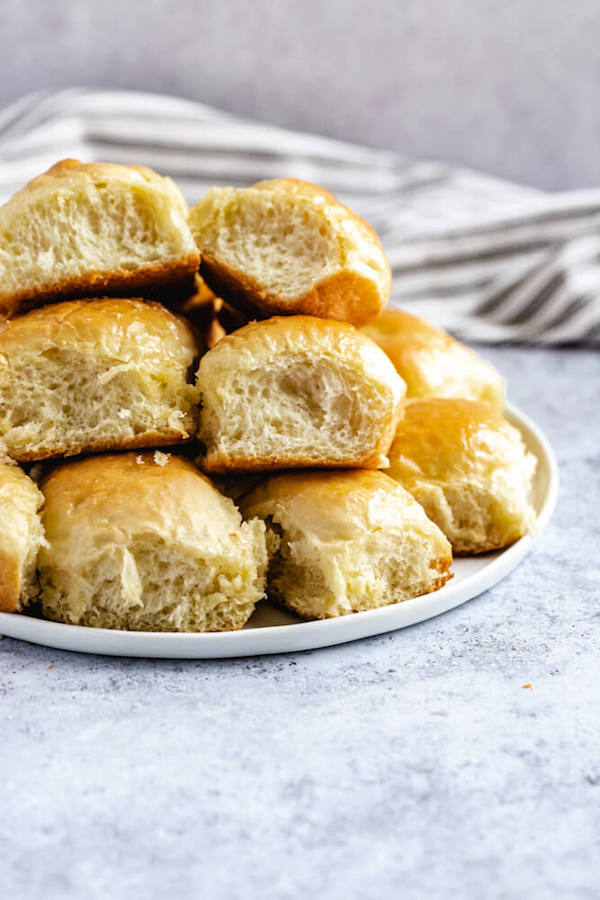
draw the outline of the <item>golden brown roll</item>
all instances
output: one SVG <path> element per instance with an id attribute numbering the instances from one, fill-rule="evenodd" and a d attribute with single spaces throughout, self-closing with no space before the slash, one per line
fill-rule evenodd
<path id="1" fill-rule="evenodd" d="M 199 255 L 187 223 L 188 207 L 175 183 L 145 167 L 95 163 L 86 164 L 68 158 L 56 164 L 47 172 L 35 178 L 0 209 L 0 226 L 2 241 L 0 252 L 0 312 L 9 315 L 28 307 L 59 299 L 95 295 L 139 295 L 162 288 L 174 289 L 192 280 L 199 263 Z"/>
<path id="2" fill-rule="evenodd" d="M 435 396 L 464 398 L 483 401 L 500 410 L 504 407 L 505 381 L 492 365 L 485 361 L 473 351 L 454 339 L 449 334 L 418 317 L 398 309 L 386 309 L 378 317 L 364 325 L 361 330 L 378 344 L 387 354 L 407 385 L 407 399 Z"/>
<path id="3" fill-rule="evenodd" d="M 40 519 L 39 511 L 43 502 L 43 496 L 33 481 L 17 465 L 1 460 L 0 465 L 0 612 L 14 612 L 19 610 L 36 595 L 36 563 L 39 549 L 44 544 L 44 534 Z"/>
<path id="4" fill-rule="evenodd" d="M 198 391 L 191 383 L 194 364 L 199 354 L 198 342 L 192 327 L 159 304 L 132 299 L 73 300 L 36 309 L 5 323 L 0 333 L 0 433 L 11 456 L 22 462 L 91 451 L 172 444 L 188 440 L 195 432 L 195 406 Z"/>
<path id="5" fill-rule="evenodd" d="M 313 317 L 298 316 L 274 318 L 250 324 L 225 337 L 201 359 L 198 375 L 201 405 L 198 435 L 205 449 L 201 464 L 207 472 L 261 471 L 309 466 L 378 468 L 387 465 L 386 454 L 394 434 L 405 392 L 404 383 L 384 353 L 370 340 L 348 324 Z"/>
<path id="6" fill-rule="evenodd" d="M 315 185 L 293 179 L 276 179 L 260 182 L 248 189 L 214 188 L 191 210 L 189 223 L 202 255 L 202 275 L 218 295 L 247 313 L 264 317 L 287 314 L 305 314 L 361 324 L 377 313 L 389 299 L 391 284 L 389 264 L 377 235 L 367 223 L 328 192 Z"/>
<path id="7" fill-rule="evenodd" d="M 400 423 L 389 454 L 391 463 L 388 473 L 408 490 L 423 507 L 428 516 L 440 527 L 458 554 L 480 553 L 504 547 L 524 535 L 533 525 L 536 516 L 530 501 L 531 483 L 536 464 L 535 458 L 526 449 L 519 431 L 487 404 L 455 398 L 432 398 L 407 404 L 404 418 Z"/>
<path id="8" fill-rule="evenodd" d="M 452 557 L 449 542 L 408 493 L 382 472 L 354 471 L 339 472 L 303 472 L 272 475 L 241 500 L 242 513 L 248 517 L 258 516 L 266 521 L 269 552 L 268 592 L 271 597 L 306 618 L 329 618 L 400 602 L 438 589 L 449 579 Z"/>
<path id="9" fill-rule="evenodd" d="M 66 623 L 107 628 L 156 631 L 218 631 L 239 629 L 244 625 L 264 591 L 266 560 L 264 525 L 258 521 L 244 522 L 232 501 L 222 496 L 191 462 L 159 451 L 92 457 L 60 465 L 41 483 L 46 500 L 43 515 L 48 543 L 39 556 L 42 611 L 47 617 Z"/>

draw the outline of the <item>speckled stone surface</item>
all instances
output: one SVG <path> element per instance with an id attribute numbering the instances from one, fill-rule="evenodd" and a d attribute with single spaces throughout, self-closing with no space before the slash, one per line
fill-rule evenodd
<path id="1" fill-rule="evenodd" d="M 126 660 L 70 654 L 5 639 L 0 642 L 0 886 L 5 898 L 231 898 L 473 898 L 598 898 L 600 889 L 600 412 L 600 353 L 498 348 L 484 351 L 510 378 L 510 396 L 544 428 L 557 451 L 563 483 L 554 520 L 527 560 L 508 578 L 481 597 L 441 617 L 403 631 L 328 650 L 286 656 L 211 662 Z"/>

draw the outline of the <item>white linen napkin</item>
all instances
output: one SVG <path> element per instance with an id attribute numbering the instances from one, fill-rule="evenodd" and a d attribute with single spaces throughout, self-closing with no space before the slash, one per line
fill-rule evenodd
<path id="1" fill-rule="evenodd" d="M 137 92 L 73 89 L 32 93 L 0 112 L 0 202 L 59 159 L 71 156 L 84 160 L 145 164 L 175 179 L 192 205 L 212 184 L 247 185 L 264 178 L 290 176 L 313 181 L 328 188 L 367 219 L 379 233 L 390 259 L 394 277 L 392 303 L 424 316 L 470 341 L 600 344 L 600 189 L 550 194 L 442 163 L 409 160 L 397 153 L 363 147 L 247 121 L 189 100 Z"/>

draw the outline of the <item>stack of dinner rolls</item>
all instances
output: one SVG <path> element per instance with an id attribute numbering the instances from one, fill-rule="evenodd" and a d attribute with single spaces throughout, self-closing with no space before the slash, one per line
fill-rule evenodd
<path id="1" fill-rule="evenodd" d="M 241 628 L 264 596 L 307 618 L 325 618 L 379 607 L 438 590 L 451 576 L 452 554 L 475 554 L 501 548 L 521 537 L 535 522 L 529 494 L 536 463 L 517 430 L 502 416 L 505 383 L 494 368 L 442 331 L 403 311 L 384 309 L 390 294 L 391 270 L 377 235 L 364 221 L 320 187 L 291 179 L 266 180 L 246 189 L 214 188 L 190 211 L 176 184 L 146 168 L 63 160 L 17 193 L 0 211 L 0 611 L 16 612 L 32 606 L 50 619 L 70 624 L 133 630 L 218 631 Z"/>

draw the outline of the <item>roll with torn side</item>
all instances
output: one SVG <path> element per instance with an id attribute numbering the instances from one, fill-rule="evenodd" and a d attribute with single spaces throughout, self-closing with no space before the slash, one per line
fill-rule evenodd
<path id="1" fill-rule="evenodd" d="M 258 516 L 266 521 L 269 552 L 268 595 L 305 618 L 329 618 L 400 602 L 439 589 L 451 576 L 451 548 L 445 537 L 410 494 L 382 472 L 349 470 L 341 472 L 298 472 L 270 476 L 241 500 L 242 513 L 248 517 Z"/>
<path id="2" fill-rule="evenodd" d="M 67 301 L 36 309 L 5 323 L 0 332 L 0 435 L 12 457 L 23 462 L 90 451 L 175 444 L 189 439 L 195 434 L 197 390 L 191 382 L 199 353 L 198 340 L 192 327 L 157 303 L 114 298 L 108 299 Z"/>
<path id="3" fill-rule="evenodd" d="M 402 408 L 406 386 L 387 357 L 372 341 L 348 324 L 312 317 L 296 316 L 274 318 L 250 324 L 223 338 L 201 359 L 198 376 L 201 405 L 198 434 L 204 448 L 201 464 L 206 471 L 219 473 L 264 471 L 300 467 L 342 467 L 375 468 L 387 466 L 387 454 Z"/>
<path id="4" fill-rule="evenodd" d="M 472 350 L 451 337 L 448 333 L 418 317 L 398 309 L 387 308 L 377 317 L 363 326 L 361 330 L 379 345 L 389 357 L 407 385 L 407 398 L 442 397 L 455 397 L 483 401 L 500 410 L 504 407 L 505 381 L 495 368 Z"/>
<path id="5" fill-rule="evenodd" d="M 222 496 L 190 461 L 159 451 L 138 454 L 102 455 L 59 465 L 41 484 L 46 500 L 43 516 L 48 544 L 39 555 L 42 612 L 49 618 L 66 623 L 114 629 L 157 631 L 224 631 L 242 628 L 264 592 L 266 562 L 265 525 L 257 520 L 243 523 L 234 502 Z"/>
<path id="6" fill-rule="evenodd" d="M 310 183 L 288 178 L 261 181 L 250 188 L 217 187 L 211 189 L 190 212 L 190 226 L 202 255 L 201 275 L 219 296 L 251 315 L 266 317 L 287 314 L 305 314 L 361 324 L 377 313 L 389 299 L 391 287 L 390 267 L 377 234 L 366 222 L 324 189 Z"/>
<path id="7" fill-rule="evenodd" d="M 390 451 L 391 466 L 388 473 L 409 491 L 441 529 L 451 543 L 456 554 L 475 554 L 502 548 L 516 541 L 533 527 L 536 516 L 530 500 L 532 480 L 536 465 L 535 457 L 527 450 L 519 431 L 487 404 L 455 398 L 433 398 L 408 403 Z"/>
<path id="8" fill-rule="evenodd" d="M 199 265 L 199 254 L 187 223 L 188 207 L 179 189 L 170 178 L 163 178 L 147 167 L 83 162 L 67 158 L 56 164 L 45 173 L 35 178 L 0 208 L 0 313 L 7 315 L 51 301 L 75 297 L 111 295 L 135 296 L 162 289 L 174 290 L 188 284 L 193 285 L 193 276 Z"/>
<path id="9" fill-rule="evenodd" d="M 44 543 L 44 534 L 39 512 L 44 498 L 37 486 L 16 464 L 2 460 L 0 464 L 0 612 L 17 612 L 34 598 L 37 592 L 36 565 L 39 549 Z"/>

